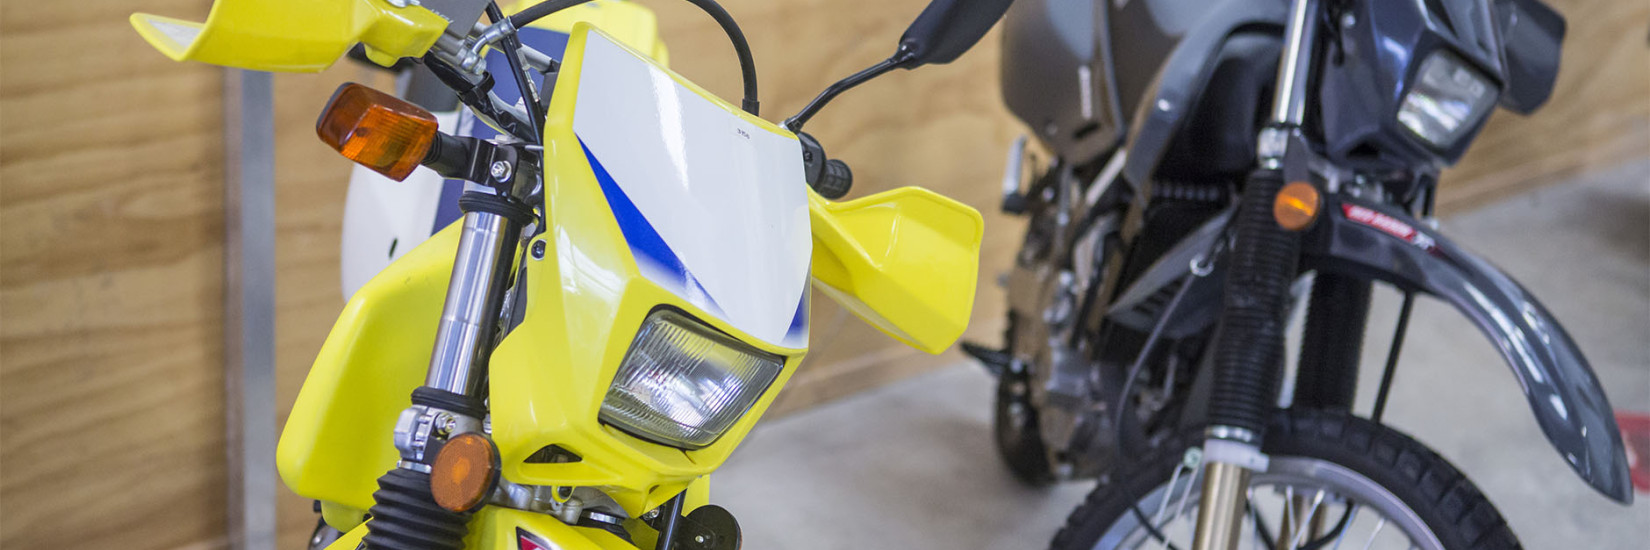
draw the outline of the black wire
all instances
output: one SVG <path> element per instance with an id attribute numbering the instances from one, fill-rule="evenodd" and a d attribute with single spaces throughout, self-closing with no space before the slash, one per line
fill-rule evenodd
<path id="1" fill-rule="evenodd" d="M 501 48 L 516 81 L 519 92 L 533 130 L 533 138 L 528 142 L 536 144 L 541 142 L 545 123 L 543 114 L 538 108 L 538 101 L 532 90 L 532 83 L 530 75 L 522 66 L 519 53 L 520 49 L 519 37 L 514 31 L 504 35 L 500 41 Z M 495 24 L 507 20 L 496 2 L 489 2 L 486 8 L 486 13 Z"/>
<path id="2" fill-rule="evenodd" d="M 592 0 L 547 0 L 523 9 L 509 17 L 513 26 L 517 28 L 523 28 L 535 21 L 556 12 L 586 3 Z"/>
<path id="3" fill-rule="evenodd" d="M 1371 416 L 1371 421 L 1380 424 L 1382 419 L 1404 339 L 1406 334 L 1415 294 L 1411 291 L 1405 291 L 1395 331 Z"/>
<path id="4" fill-rule="evenodd" d="M 1385 410 L 1403 342 L 1407 334 L 1408 324 L 1414 302 L 1415 293 L 1405 289 L 1404 296 L 1389 352 L 1371 416 L 1373 422 L 1380 424 Z M 1422 205 L 1422 216 L 1427 217 L 1433 216 L 1436 192 L 1435 186 L 1427 186 L 1424 201 Z"/>
<path id="5" fill-rule="evenodd" d="M 1340 519 L 1331 531 L 1318 539 L 1309 542 L 1302 546 L 1301 550 L 1316 550 L 1326 545 L 1341 535 L 1344 530 L 1349 524 L 1352 511 L 1355 507 L 1349 504 L 1344 510 Z"/>
<path id="6" fill-rule="evenodd" d="M 708 14 L 721 26 L 732 42 L 739 59 L 743 82 L 743 90 L 742 109 L 753 115 L 758 115 L 759 108 L 757 78 L 753 55 L 745 36 L 740 28 L 730 15 L 714 0 L 685 0 L 695 5 Z M 585 3 L 591 0 L 549 0 L 528 7 L 509 17 L 512 24 L 519 29 L 535 21 L 558 11 Z"/>
<path id="7" fill-rule="evenodd" d="M 481 117 L 491 120 L 498 125 L 499 129 L 525 142 L 532 142 L 539 139 L 531 127 L 532 123 L 516 116 L 512 110 L 501 109 L 490 100 L 494 97 L 490 91 L 494 83 L 491 73 L 484 73 L 477 82 L 470 81 L 471 76 L 443 60 L 433 52 L 424 54 L 423 61 L 426 67 L 445 85 L 454 91 L 460 102 L 469 107 Z"/>
<path id="8" fill-rule="evenodd" d="M 1123 424 L 1129 392 L 1167 324 L 1182 299 L 1194 283 L 1197 276 L 1193 274 L 1188 276 L 1159 316 L 1129 371 L 1119 394 L 1119 401 L 1113 425 L 1116 445 L 1120 452 L 1124 446 L 1124 435 Z M 1127 480 L 1123 480 L 1119 485 L 1124 492 L 1124 496 L 1129 500 L 1132 513 L 1152 537 L 1167 546 L 1167 550 L 1179 550 L 1145 515 L 1139 507 L 1139 497 L 1132 491 Z M 1173 487 L 1169 487 L 1164 498 L 1171 498 Z M 1187 484 L 1194 483 L 1195 473 L 1187 478 Z"/>
<path id="9" fill-rule="evenodd" d="M 1257 508 L 1251 503 L 1246 506 L 1255 524 L 1255 533 L 1262 542 L 1265 548 L 1276 548 L 1276 544 L 1270 534 L 1270 529 L 1261 516 Z"/>

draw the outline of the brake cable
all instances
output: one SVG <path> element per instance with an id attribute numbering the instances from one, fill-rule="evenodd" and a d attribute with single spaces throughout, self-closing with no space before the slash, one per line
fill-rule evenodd
<path id="1" fill-rule="evenodd" d="M 759 110 L 757 76 L 751 49 L 741 29 L 728 12 L 714 0 L 685 0 L 698 7 L 712 17 L 722 28 L 732 42 L 739 59 L 743 83 L 743 98 L 741 104 L 742 109 L 752 115 L 758 115 Z M 586 3 L 592 0 L 548 0 L 523 9 L 508 18 L 510 23 L 517 28 L 525 27 L 535 21 L 556 12 Z"/>
<path id="2" fill-rule="evenodd" d="M 471 109 L 477 116 L 501 131 L 525 142 L 536 143 L 537 139 L 530 119 L 524 119 L 523 114 L 490 92 L 495 82 L 490 73 L 483 73 L 479 80 L 472 81 L 470 76 L 442 59 L 433 51 L 423 57 L 424 63 L 438 79 L 455 92 L 460 101 Z"/>
<path id="3" fill-rule="evenodd" d="M 534 92 L 530 74 L 523 68 L 519 55 L 521 43 L 515 27 L 509 18 L 505 17 L 495 1 L 487 4 L 486 13 L 496 26 L 502 25 L 504 31 L 499 43 L 511 70 L 532 129 L 532 138 L 527 142 L 535 144 L 540 143 L 545 124 L 544 115 L 537 107 L 539 102 Z"/>

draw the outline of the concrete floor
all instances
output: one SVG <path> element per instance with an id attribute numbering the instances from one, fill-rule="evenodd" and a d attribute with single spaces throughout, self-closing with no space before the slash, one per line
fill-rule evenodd
<path id="1" fill-rule="evenodd" d="M 1010 478 L 995 455 L 990 436 L 992 381 L 975 366 L 961 364 L 762 425 L 713 481 L 713 499 L 739 517 L 750 549 L 848 548 L 1042 548 L 1092 484 L 1071 483 L 1045 490 L 1025 489 Z M 1527 548 L 1650 549 L 1650 494 L 1630 509 L 1606 500 L 1573 474 L 1541 434 L 1513 377 L 1487 340 L 1445 302 L 1419 299 L 1389 407 L 1388 421 L 1436 449 L 1470 476 L 1500 508 Z M 1443 233 L 1497 263 L 1540 298 L 1581 344 L 1617 410 L 1650 411 L 1650 177 L 1649 160 L 1550 187 L 1442 221 Z M 1398 293 L 1379 288 L 1366 347 L 1360 411 L 1368 411 L 1396 316 Z"/>

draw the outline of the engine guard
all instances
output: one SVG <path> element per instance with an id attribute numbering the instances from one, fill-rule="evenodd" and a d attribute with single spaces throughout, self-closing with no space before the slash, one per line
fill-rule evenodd
<path id="1" fill-rule="evenodd" d="M 1545 308 L 1516 282 L 1483 259 L 1459 247 L 1400 210 L 1341 197 L 1326 197 L 1322 216 L 1303 243 L 1303 260 L 1313 269 L 1350 272 L 1439 297 L 1464 313 L 1491 339 L 1514 373 L 1546 437 L 1577 473 L 1599 492 L 1625 505 L 1633 498 L 1624 446 L 1609 403 L 1597 377 L 1573 340 Z"/>

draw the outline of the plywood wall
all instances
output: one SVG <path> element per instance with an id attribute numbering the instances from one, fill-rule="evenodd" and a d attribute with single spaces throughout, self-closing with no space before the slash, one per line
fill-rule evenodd
<path id="1" fill-rule="evenodd" d="M 7 2 L 0 6 L 0 548 L 169 548 L 222 545 L 224 529 L 224 442 L 221 313 L 222 275 L 221 70 L 173 63 L 148 49 L 125 22 L 132 2 Z M 144 0 L 147 8 L 175 13 L 205 13 L 206 0 Z"/>
<path id="2" fill-rule="evenodd" d="M 128 28 L 125 15 L 135 9 L 182 16 L 205 14 L 209 0 L 9 2 L 0 5 L 0 548 L 212 548 L 224 546 L 224 489 L 221 351 L 221 73 L 213 68 L 174 64 L 148 49 Z M 995 36 L 952 65 L 893 73 L 843 97 L 811 122 L 809 130 L 856 171 L 856 196 L 904 185 L 923 185 L 975 205 L 988 217 L 973 337 L 995 342 L 1004 301 L 994 282 L 1020 237 L 1021 223 L 996 213 L 996 192 L 1005 146 L 1020 130 L 999 106 Z M 1644 42 L 1650 3 L 1603 0 L 1554 1 L 1571 20 L 1564 70 L 1551 106 L 1531 118 L 1498 113 L 1475 149 L 1447 178 L 1442 207 L 1462 207 L 1570 173 L 1650 152 L 1650 53 Z M 349 165 L 313 138 L 313 118 L 336 85 L 349 79 L 389 87 L 382 75 L 344 63 L 321 75 L 282 75 L 277 78 L 277 399 L 283 417 L 343 301 L 338 288 L 338 237 Z M 827 84 L 886 56 L 924 0 L 723 0 L 747 31 L 760 69 L 764 115 L 773 120 L 793 112 Z M 956 355 L 930 356 L 901 347 L 820 298 L 813 319 L 815 351 L 773 411 L 779 415 L 961 359 Z M 738 96 L 737 64 L 726 39 L 708 18 L 680 0 L 646 0 L 658 12 L 675 69 L 727 98 Z M 308 502 L 282 490 L 281 548 L 298 548 L 313 521 Z"/>

